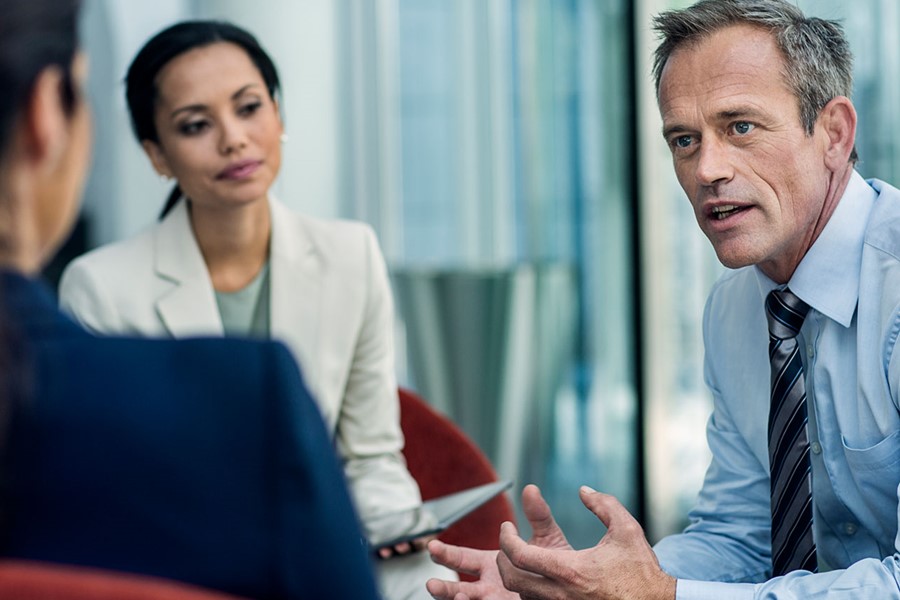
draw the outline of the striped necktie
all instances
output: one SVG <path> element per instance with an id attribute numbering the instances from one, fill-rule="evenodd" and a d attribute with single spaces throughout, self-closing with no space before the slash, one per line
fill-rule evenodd
<path id="1" fill-rule="evenodd" d="M 769 355 L 771 366 L 771 402 L 768 428 L 772 519 L 772 553 L 773 575 L 778 576 L 799 569 L 815 572 L 817 568 L 816 550 L 812 529 L 812 502 L 806 396 L 802 362 L 796 338 L 810 307 L 788 290 L 770 292 L 765 302 L 769 331 Z"/>

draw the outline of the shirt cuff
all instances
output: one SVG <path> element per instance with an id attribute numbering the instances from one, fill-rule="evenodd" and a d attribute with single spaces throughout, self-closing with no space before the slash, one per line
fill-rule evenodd
<path id="1" fill-rule="evenodd" d="M 733 583 L 711 582 L 678 579 L 676 586 L 676 600 L 721 600 L 725 598 L 732 600 L 753 600 L 756 588 L 756 584 L 744 583 Z"/>

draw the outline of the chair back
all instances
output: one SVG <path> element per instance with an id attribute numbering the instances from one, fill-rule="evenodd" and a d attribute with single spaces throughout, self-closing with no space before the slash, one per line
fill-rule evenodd
<path id="1" fill-rule="evenodd" d="M 411 390 L 399 388 L 401 426 L 405 439 L 404 455 L 410 472 L 419 485 L 422 497 L 426 500 L 497 480 L 497 475 L 487 457 L 457 425 L 436 411 L 423 399 Z M 482 549 L 499 549 L 499 526 L 504 521 L 516 522 L 512 504 L 505 494 L 501 494 L 448 528 L 439 538 L 446 543 Z"/>
<path id="2" fill-rule="evenodd" d="M 19 600 L 239 600 L 237 597 L 178 582 L 158 578 L 90 568 L 85 568 L 49 563 L 5 559 L 0 561 L 0 597 Z"/>

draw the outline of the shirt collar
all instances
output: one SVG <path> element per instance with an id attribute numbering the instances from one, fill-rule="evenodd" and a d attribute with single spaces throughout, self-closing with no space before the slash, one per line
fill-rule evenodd
<path id="1" fill-rule="evenodd" d="M 878 193 L 854 170 L 846 190 L 822 232 L 797 267 L 788 284 L 792 292 L 806 302 L 809 306 L 845 327 L 850 326 L 857 303 L 864 238 L 870 212 Z M 755 266 L 760 291 L 763 297 L 778 286 Z"/>

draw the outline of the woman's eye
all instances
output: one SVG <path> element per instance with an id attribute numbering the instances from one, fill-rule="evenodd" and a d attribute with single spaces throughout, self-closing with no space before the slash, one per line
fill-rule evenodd
<path id="1" fill-rule="evenodd" d="M 203 131 L 209 124 L 205 121 L 199 120 L 201 121 L 192 121 L 181 124 L 178 128 L 179 132 L 184 135 L 195 135 Z"/>
<path id="2" fill-rule="evenodd" d="M 249 103 L 242 106 L 238 109 L 239 114 L 246 115 L 251 115 L 257 111 L 261 107 L 262 103 L 258 101 Z"/>
<path id="3" fill-rule="evenodd" d="M 756 127 L 754 125 L 748 122 L 735 122 L 732 127 L 734 132 L 739 135 L 746 135 Z"/>

